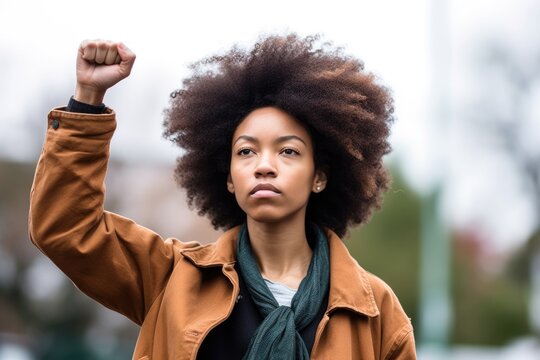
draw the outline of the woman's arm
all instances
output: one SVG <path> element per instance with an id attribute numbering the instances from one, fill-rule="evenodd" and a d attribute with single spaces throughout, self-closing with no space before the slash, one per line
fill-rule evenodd
<path id="1" fill-rule="evenodd" d="M 140 325 L 152 303 L 165 284 L 178 254 L 172 241 L 165 242 L 156 234 L 123 217 L 104 211 L 104 183 L 109 155 L 109 144 L 116 126 L 115 114 L 109 109 L 100 115 L 83 114 L 56 109 L 49 112 L 46 139 L 38 164 L 32 188 L 29 219 L 29 231 L 32 242 L 56 264 L 84 292 L 106 306 L 125 315 Z M 81 43 L 77 60 L 77 88 L 75 98 L 80 101 L 96 105 L 101 103 L 107 89 L 129 75 L 136 56 L 120 44 L 90 41 Z"/>

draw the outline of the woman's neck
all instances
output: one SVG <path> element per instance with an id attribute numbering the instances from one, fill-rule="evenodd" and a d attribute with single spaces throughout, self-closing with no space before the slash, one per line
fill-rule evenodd
<path id="1" fill-rule="evenodd" d="M 248 218 L 247 225 L 251 246 L 263 277 L 272 281 L 278 282 L 291 288 L 297 288 L 302 280 L 306 275 L 308 270 L 312 255 L 312 251 L 308 243 L 305 230 L 305 218 L 282 223 L 260 223 Z"/>

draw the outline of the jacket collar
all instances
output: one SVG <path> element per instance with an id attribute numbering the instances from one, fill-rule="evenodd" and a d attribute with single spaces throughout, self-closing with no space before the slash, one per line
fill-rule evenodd
<path id="1" fill-rule="evenodd" d="M 189 259 L 197 266 L 202 267 L 222 266 L 236 263 L 236 240 L 241 227 L 242 226 L 237 226 L 223 233 L 216 242 L 206 245 L 182 250 L 183 255 Z"/>
<path id="2" fill-rule="evenodd" d="M 346 309 L 370 317 L 375 317 L 379 315 L 379 311 L 375 302 L 367 271 L 362 268 L 351 255 L 341 239 L 332 230 L 325 230 L 329 242 L 330 258 L 330 288 L 327 314 L 337 309 Z M 202 267 L 224 266 L 234 264 L 236 260 L 236 240 L 241 226 L 237 226 L 223 233 L 216 242 L 203 246 L 181 250 L 183 255 L 189 259 L 197 266 Z M 358 286 L 351 286 L 351 284 L 358 284 Z"/>

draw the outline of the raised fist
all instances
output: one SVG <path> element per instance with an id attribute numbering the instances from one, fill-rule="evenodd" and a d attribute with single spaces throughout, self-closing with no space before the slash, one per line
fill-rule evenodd
<path id="1" fill-rule="evenodd" d="M 79 46 L 76 65 L 77 84 L 74 96 L 76 100 L 87 103 L 97 105 L 101 104 L 106 91 L 111 87 L 129 75 L 133 66 L 136 57 L 134 53 L 122 43 L 102 40 L 85 40 Z"/>

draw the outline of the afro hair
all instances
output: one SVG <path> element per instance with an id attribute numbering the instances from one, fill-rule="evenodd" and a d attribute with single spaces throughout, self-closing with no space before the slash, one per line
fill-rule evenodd
<path id="1" fill-rule="evenodd" d="M 246 216 L 226 187 L 230 164 L 232 136 L 237 126 L 249 113 L 258 108 L 271 106 L 285 111 L 304 125 L 312 137 L 315 150 L 315 166 L 327 175 L 328 182 L 325 191 L 310 196 L 307 211 L 307 218 L 321 226 L 329 228 L 342 237 L 350 226 L 365 223 L 382 202 L 382 198 L 389 185 L 389 176 L 383 164 L 383 156 L 391 150 L 388 140 L 393 114 L 393 105 L 389 90 L 380 84 L 373 74 L 365 71 L 361 61 L 351 56 L 344 55 L 341 48 L 320 41 L 319 36 L 301 37 L 295 34 L 284 36 L 272 35 L 260 38 L 251 50 L 243 50 L 236 46 L 224 54 L 209 57 L 191 65 L 192 75 L 183 81 L 183 88 L 172 93 L 169 106 L 165 111 L 164 135 L 185 150 L 178 160 L 175 173 L 178 184 L 186 189 L 189 205 L 210 218 L 214 227 L 227 229 L 244 222 Z"/>

